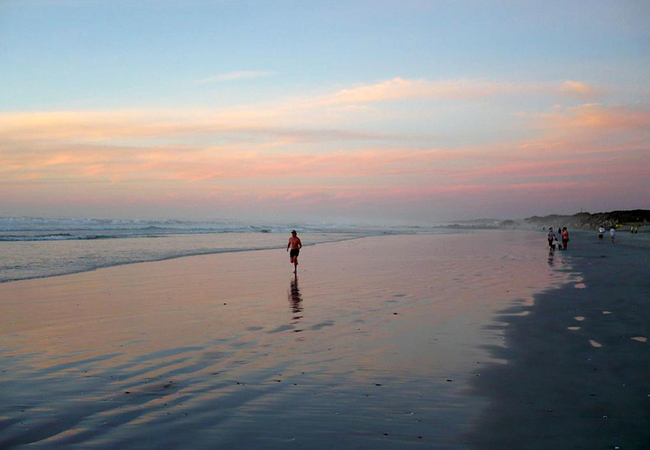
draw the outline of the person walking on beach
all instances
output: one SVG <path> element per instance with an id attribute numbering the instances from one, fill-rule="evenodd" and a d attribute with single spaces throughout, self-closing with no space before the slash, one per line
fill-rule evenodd
<path id="1" fill-rule="evenodd" d="M 549 230 L 547 236 L 550 250 L 554 250 L 555 248 L 555 242 L 557 239 L 555 232 L 553 231 L 553 227 L 549 227 Z"/>
<path id="2" fill-rule="evenodd" d="M 291 248 L 290 255 L 290 263 L 294 264 L 294 273 L 297 273 L 298 257 L 299 253 L 302 246 L 301 240 L 297 236 L 297 232 L 293 229 L 287 247 L 287 252 Z"/>
<path id="3" fill-rule="evenodd" d="M 602 242 L 605 231 L 606 230 L 602 227 L 604 226 L 600 226 L 598 231 L 599 235 L 598 234 L 599 242 L 599 243 Z"/>
<path id="4" fill-rule="evenodd" d="M 563 250 L 567 250 L 567 248 L 569 240 L 569 235 L 568 231 L 566 227 L 565 226 L 562 230 L 561 236 L 562 242 L 562 246 Z"/>
<path id="5" fill-rule="evenodd" d="M 610 235 L 612 244 L 616 243 L 615 242 L 615 228 L 612 226 L 610 229 Z"/>

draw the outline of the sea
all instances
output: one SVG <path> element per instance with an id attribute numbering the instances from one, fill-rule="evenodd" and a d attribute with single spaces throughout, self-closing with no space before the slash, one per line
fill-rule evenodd
<path id="1" fill-rule="evenodd" d="M 305 245 L 340 241 L 378 235 L 430 232 L 444 233 L 445 229 L 414 227 L 385 227 L 346 225 L 331 223 L 299 223 L 269 224 L 249 223 L 226 220 L 218 221 L 144 220 L 72 218 L 0 217 L 0 283 L 36 278 L 48 277 L 95 270 L 104 267 L 150 261 L 156 261 L 194 255 L 286 248 L 290 230 L 297 230 Z"/>

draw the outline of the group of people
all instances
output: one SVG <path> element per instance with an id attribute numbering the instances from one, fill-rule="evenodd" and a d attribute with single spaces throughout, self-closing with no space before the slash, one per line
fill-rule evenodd
<path id="1" fill-rule="evenodd" d="M 611 242 L 615 244 L 615 237 L 616 231 L 614 226 L 612 226 L 609 231 L 610 235 Z M 600 226 L 598 231 L 599 235 L 599 242 L 602 242 L 604 235 L 605 231 L 606 231 L 604 227 Z"/>
<path id="2" fill-rule="evenodd" d="M 558 228 L 559 239 L 553 228 L 554 227 L 550 227 L 547 236 L 550 250 L 560 249 L 563 250 L 567 250 L 569 239 L 569 235 L 568 231 L 566 227 Z"/>
<path id="3" fill-rule="evenodd" d="M 551 250 L 559 249 L 566 250 L 569 239 L 569 235 L 566 227 L 558 228 L 558 234 L 553 229 L 553 227 L 549 227 L 548 232 L 548 243 Z M 599 241 L 601 243 L 607 230 L 601 225 L 598 230 L 598 235 Z M 610 238 L 612 244 L 615 243 L 616 231 L 615 227 L 611 226 L 609 230 Z M 633 234 L 638 233 L 638 227 L 631 226 L 629 231 Z"/>

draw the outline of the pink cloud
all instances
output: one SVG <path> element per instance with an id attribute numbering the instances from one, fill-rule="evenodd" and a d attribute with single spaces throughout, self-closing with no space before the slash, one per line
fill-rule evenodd
<path id="1" fill-rule="evenodd" d="M 287 179 L 287 177 L 305 179 L 378 177 L 431 172 L 439 162 L 453 160 L 453 153 L 434 149 L 426 150 L 392 149 L 358 149 L 313 153 L 281 153 L 275 150 L 270 151 L 263 147 L 159 147 L 123 147 L 96 145 L 77 145 L 69 147 L 55 146 L 20 152 L 0 149 L 0 158 L 4 163 L 1 170 L 8 179 L 23 174 L 47 176 L 51 178 L 133 180 L 174 180 L 180 182 L 209 182 L 213 180 L 259 179 Z"/>
<path id="2" fill-rule="evenodd" d="M 565 110 L 538 115 L 542 122 L 540 126 L 553 129 L 566 129 L 570 128 L 583 129 L 598 129 L 608 132 L 617 132 L 635 130 L 646 130 L 650 129 L 650 110 L 644 109 L 637 109 L 626 107 L 609 107 L 598 104 L 584 104 L 577 107 L 566 108 Z"/>
<path id="3" fill-rule="evenodd" d="M 566 96 L 581 99 L 593 98 L 601 94 L 600 90 L 594 87 L 582 82 L 568 80 L 563 82 L 560 88 L 560 93 Z"/>
<path id="4" fill-rule="evenodd" d="M 400 137 L 384 133 L 354 131 L 349 128 L 350 118 L 371 120 L 377 118 L 376 113 L 367 108 L 367 104 L 389 101 L 420 99 L 451 99 L 465 101 L 500 95 L 542 93 L 553 96 L 563 95 L 584 98 L 596 93 L 598 89 L 578 81 L 566 81 L 559 83 L 508 83 L 486 80 L 459 79 L 449 80 L 406 79 L 397 77 L 387 81 L 343 89 L 330 94 L 298 99 L 288 99 L 271 104 L 233 107 L 219 111 L 192 110 L 58 111 L 11 113 L 0 113 L 0 137 L 6 142 L 54 141 L 84 143 L 113 142 L 117 140 L 171 140 L 231 138 L 238 136 L 250 140 L 290 140 L 296 142 L 338 140 L 396 139 Z M 548 115 L 545 119 L 550 120 L 554 116 Z"/>
<path id="5" fill-rule="evenodd" d="M 599 90 L 582 82 L 574 81 L 565 81 L 559 84 L 555 83 L 507 83 L 491 81 L 466 79 L 446 80 L 429 80 L 423 79 L 411 80 L 397 77 L 393 79 L 375 84 L 343 89 L 324 98 L 321 103 L 328 104 L 363 104 L 387 101 L 417 99 L 452 99 L 467 100 L 507 94 L 545 93 L 551 95 L 557 95 L 581 98 L 590 98 L 599 94 Z"/>
<path id="6" fill-rule="evenodd" d="M 86 198 L 89 203 L 128 200 L 134 204 L 158 201 L 166 205 L 218 203 L 230 207 L 294 204 L 306 209 L 326 205 L 351 210 L 367 204 L 381 207 L 456 201 L 471 203 L 481 199 L 486 204 L 505 202 L 507 198 L 551 199 L 563 189 L 571 189 L 573 194 L 588 195 L 589 188 L 614 191 L 617 182 L 632 191 L 632 184 L 648 187 L 650 116 L 648 109 L 594 104 L 571 107 L 556 106 L 545 113 L 523 113 L 513 121 L 522 126 L 495 144 L 476 143 L 447 148 L 437 147 L 435 135 L 427 141 L 412 139 L 384 131 L 383 120 L 365 130 L 345 121 L 328 121 L 330 109 L 344 109 L 365 114 L 364 103 L 423 98 L 471 99 L 504 94 L 547 93 L 554 95 L 585 96 L 595 94 L 591 87 L 580 82 L 513 84 L 460 80 L 441 82 L 398 78 L 381 83 L 343 90 L 327 96 L 296 102 L 297 110 L 290 111 L 292 103 L 287 101 L 274 113 L 273 107 L 247 108 L 216 112 L 196 111 L 64 112 L 0 114 L 0 169 L 6 194 L 29 197 L 65 195 L 70 199 Z M 81 187 L 84 196 L 72 194 L 71 186 Z M 454 131 L 471 137 L 473 129 Z M 421 142 L 431 142 L 428 149 Z"/>
<path id="7" fill-rule="evenodd" d="M 0 114 L 0 137 L 7 143 L 30 142 L 30 145 L 41 145 L 51 142 L 60 142 L 80 144 L 126 141 L 130 143 L 141 141 L 183 141 L 195 139 L 212 140 L 241 140 L 262 142 L 269 144 L 280 141 L 285 143 L 320 142 L 350 140 L 396 140 L 398 136 L 345 129 L 339 126 L 335 127 L 336 122 L 330 118 L 325 122 L 315 112 L 303 114 L 304 105 L 282 105 L 276 108 L 271 107 L 239 109 L 218 112 L 206 111 L 114 111 L 92 112 L 75 111 L 67 112 L 10 113 Z M 303 117 L 313 117 L 312 122 L 306 121 Z"/>
<path id="8" fill-rule="evenodd" d="M 650 146 L 650 110 L 643 107 L 636 108 L 595 104 L 586 104 L 575 107 L 556 108 L 551 112 L 528 116 L 531 135 L 516 146 L 524 156 L 535 157 L 539 155 L 543 158 L 561 160 L 579 156 L 588 164 L 588 158 L 596 158 L 597 154 L 614 156 L 626 153 L 647 151 Z"/>

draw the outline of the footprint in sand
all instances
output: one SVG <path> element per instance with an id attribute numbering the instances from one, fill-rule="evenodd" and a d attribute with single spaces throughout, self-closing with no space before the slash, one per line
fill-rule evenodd
<path id="1" fill-rule="evenodd" d="M 574 288 L 579 289 L 585 289 L 586 287 L 587 286 L 583 283 L 578 283 L 574 285 Z"/>
<path id="2" fill-rule="evenodd" d="M 571 326 L 572 327 L 567 327 L 567 329 L 572 331 L 576 331 L 580 330 L 581 327 Z"/>
<path id="3" fill-rule="evenodd" d="M 602 346 L 601 344 L 596 341 L 592 340 L 589 340 L 589 343 L 595 348 L 601 348 Z"/>
<path id="4" fill-rule="evenodd" d="M 632 337 L 631 339 L 639 342 L 643 342 L 643 343 L 647 342 L 647 338 L 646 337 L 638 336 L 636 337 Z"/>
<path id="5" fill-rule="evenodd" d="M 602 311 L 603 316 L 604 315 L 608 315 L 613 314 L 609 311 Z"/>
<path id="6" fill-rule="evenodd" d="M 585 320 L 585 317 L 581 316 L 576 316 L 578 317 L 574 317 L 575 320 L 581 322 Z"/>

